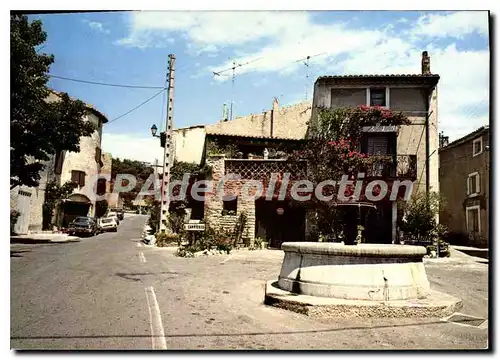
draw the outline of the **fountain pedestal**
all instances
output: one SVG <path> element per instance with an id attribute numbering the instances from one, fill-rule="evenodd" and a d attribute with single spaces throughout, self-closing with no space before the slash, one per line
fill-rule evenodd
<path id="1" fill-rule="evenodd" d="M 273 305 L 304 313 L 334 316 L 413 316 L 417 317 L 434 316 L 445 316 L 454 312 L 463 305 L 459 299 L 431 290 L 422 258 L 427 253 L 424 247 L 404 245 L 372 244 L 346 245 L 330 243 L 298 242 L 281 244 L 285 255 L 278 281 L 268 281 L 266 288 L 266 304 Z"/>

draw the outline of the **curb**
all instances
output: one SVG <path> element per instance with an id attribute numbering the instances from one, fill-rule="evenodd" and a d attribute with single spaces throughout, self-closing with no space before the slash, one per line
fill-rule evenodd
<path id="1" fill-rule="evenodd" d="M 383 301 L 350 300 L 333 298 L 323 298 L 297 294 L 285 291 L 277 287 L 277 281 L 271 281 L 266 282 L 264 304 L 275 307 L 291 311 L 312 317 L 325 319 L 346 318 L 427 318 L 432 317 L 442 318 L 450 315 L 461 309 L 463 305 L 462 300 L 440 292 L 433 290 L 428 298 L 415 300 Z"/>

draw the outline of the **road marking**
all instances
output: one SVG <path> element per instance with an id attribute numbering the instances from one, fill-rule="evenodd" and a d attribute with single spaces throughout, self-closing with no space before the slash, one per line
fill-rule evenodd
<path id="1" fill-rule="evenodd" d="M 144 244 L 142 242 L 138 242 L 137 245 L 137 247 L 144 247 Z"/>
<path id="2" fill-rule="evenodd" d="M 167 348 L 163 325 L 162 324 L 161 313 L 159 307 L 153 287 L 145 287 L 146 296 L 150 318 L 151 329 L 152 343 L 152 348 L 160 350 L 166 350 Z"/>
<path id="3" fill-rule="evenodd" d="M 222 264 L 223 264 L 230 260 L 233 256 L 234 255 L 230 255 L 228 258 L 221 262 L 219 263 Z"/>
<path id="4" fill-rule="evenodd" d="M 139 254 L 139 258 L 141 263 L 146 263 L 146 260 L 143 253 L 141 251 Z"/>

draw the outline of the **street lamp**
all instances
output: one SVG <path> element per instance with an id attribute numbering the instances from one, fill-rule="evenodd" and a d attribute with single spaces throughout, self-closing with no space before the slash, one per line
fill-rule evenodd
<path id="1" fill-rule="evenodd" d="M 157 129 L 156 125 L 154 123 L 151 128 L 151 133 L 153 137 L 156 137 Z"/>

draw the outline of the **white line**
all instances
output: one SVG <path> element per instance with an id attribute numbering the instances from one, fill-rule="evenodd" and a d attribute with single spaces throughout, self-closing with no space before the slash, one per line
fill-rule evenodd
<path id="1" fill-rule="evenodd" d="M 223 264 L 230 260 L 233 256 L 234 255 L 230 255 L 228 258 L 221 262 L 219 263 L 222 264 Z"/>
<path id="2" fill-rule="evenodd" d="M 166 350 L 167 348 L 161 316 L 161 313 L 159 307 L 153 287 L 145 287 L 146 296 L 150 318 L 151 327 L 152 345 L 152 349 Z"/>
<path id="3" fill-rule="evenodd" d="M 138 242 L 137 245 L 137 247 L 144 247 L 143 243 L 142 242 Z"/>
<path id="4" fill-rule="evenodd" d="M 141 263 L 146 263 L 146 260 L 143 253 L 141 251 L 139 254 L 139 258 Z"/>

